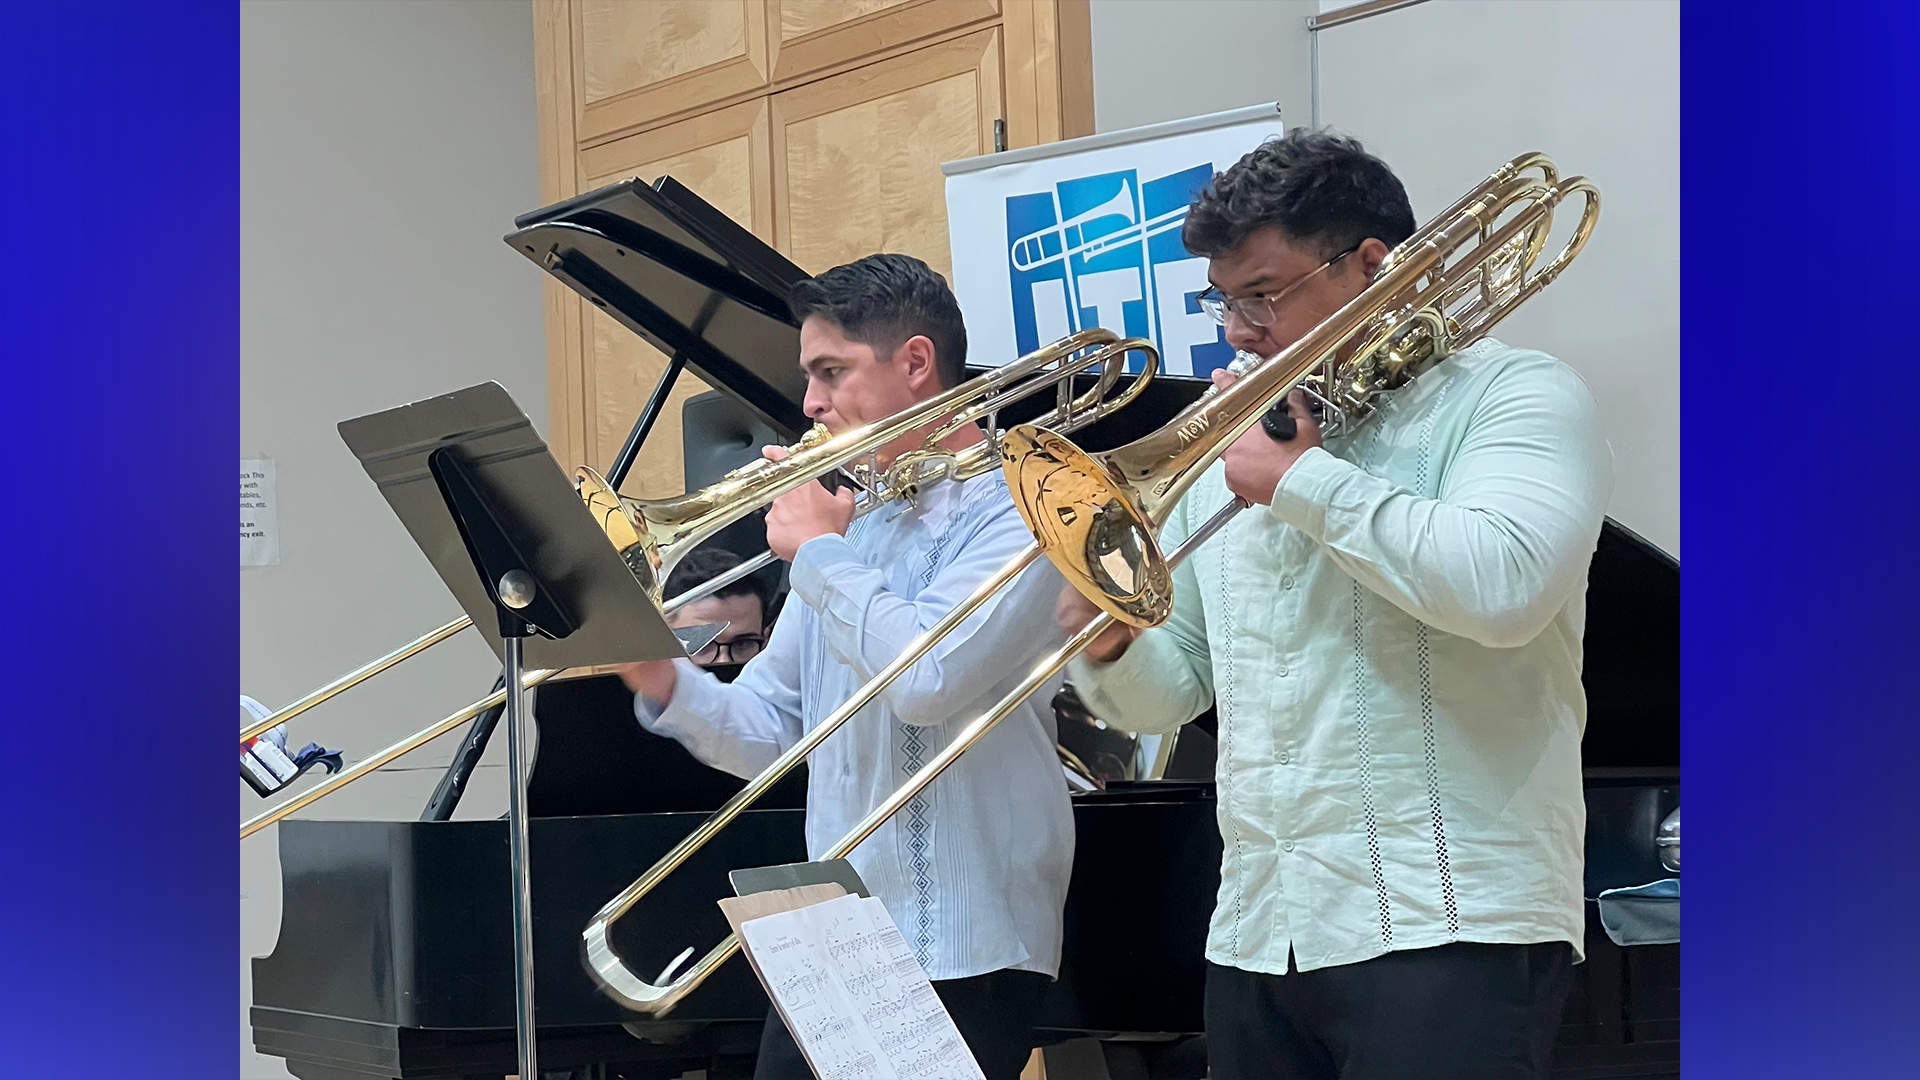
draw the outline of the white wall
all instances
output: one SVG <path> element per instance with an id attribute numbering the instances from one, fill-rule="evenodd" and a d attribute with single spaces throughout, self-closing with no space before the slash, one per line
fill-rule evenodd
<path id="1" fill-rule="evenodd" d="M 1604 191 L 1604 211 L 1593 239 L 1569 272 L 1495 331 L 1504 340 L 1553 352 L 1579 370 L 1594 390 L 1615 456 L 1617 483 L 1609 513 L 1669 552 L 1679 553 L 1679 47 L 1679 0 L 1431 0 L 1318 32 L 1320 122 L 1358 137 L 1401 175 L 1420 219 L 1442 208 L 1497 166 L 1524 150 L 1544 149 L 1567 171 L 1590 175 Z M 1096 125 L 1101 132 L 1277 99 L 1289 124 L 1310 121 L 1313 47 L 1305 19 L 1343 4 L 1177 0 L 1091 0 Z"/>
<path id="2" fill-rule="evenodd" d="M 1306 19 L 1319 10 L 1313 0 L 1090 0 L 1096 129 L 1100 133 L 1278 100 L 1287 123 L 1305 125 L 1310 119 L 1311 87 Z"/>
<path id="3" fill-rule="evenodd" d="M 280 565 L 241 572 L 242 693 L 280 705 L 459 613 L 336 433 L 338 421 L 491 379 L 503 383 L 542 430 L 546 415 L 542 274 L 500 241 L 515 215 L 539 206 L 531 12 L 528 0 L 359 0 L 248 0 L 241 5 L 241 455 L 276 459 L 282 535 Z M 290 743 L 320 742 L 354 761 L 484 694 L 499 668 L 477 636 L 455 639 L 294 722 Z M 251 997 L 248 957 L 270 953 L 279 931 L 280 881 L 275 828 L 242 842 L 242 1077 L 287 1077 L 281 1059 L 255 1055 L 244 1014 Z M 305 811 L 319 817 L 411 818 L 417 815 L 457 743 L 451 735 Z M 475 779 L 460 817 L 503 813 L 505 785 L 497 746 Z M 243 818 L 261 810 L 263 801 L 239 783 Z"/>
<path id="4" fill-rule="evenodd" d="M 1580 371 L 1596 395 L 1615 457 L 1616 487 L 1609 513 L 1670 553 L 1679 552 L 1679 0 L 1434 0 L 1319 32 L 1321 121 L 1358 137 L 1394 167 L 1407 185 L 1418 219 L 1439 211 L 1498 165 L 1525 150 L 1544 150 L 1563 170 L 1592 177 L 1604 195 L 1600 222 L 1584 252 L 1564 276 L 1494 331 L 1500 339 L 1554 353 Z M 1436 65 L 1432 57 L 1461 58 Z"/>

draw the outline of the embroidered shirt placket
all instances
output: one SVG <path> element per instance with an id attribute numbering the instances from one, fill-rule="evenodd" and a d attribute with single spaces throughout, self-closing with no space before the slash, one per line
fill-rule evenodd
<path id="1" fill-rule="evenodd" d="M 1433 833 L 1436 870 L 1446 918 L 1449 940 L 1457 940 L 1460 928 L 1459 912 L 1450 863 L 1440 788 L 1429 632 L 1428 624 L 1416 621 L 1416 651 L 1418 668 L 1425 781 Z M 1416 471 L 1415 491 L 1423 497 L 1436 497 L 1428 488 L 1432 434 L 1436 418 L 1453 382 L 1442 383 L 1427 410 L 1421 429 Z"/>
<path id="2" fill-rule="evenodd" d="M 908 862 L 913 875 L 916 901 L 911 940 L 916 956 L 924 966 L 929 964 L 933 944 L 934 896 L 930 851 L 934 823 L 929 796 L 936 790 L 930 785 L 907 804 L 905 826 Z M 934 542 L 928 549 L 920 579 L 921 589 L 929 586 L 938 572 L 942 555 L 950 541 L 953 528 L 964 517 L 965 491 L 958 495 L 962 505 L 954 506 Z M 897 721 L 902 757 L 902 775 L 907 778 L 918 772 L 924 763 L 927 751 L 926 730 L 919 726 Z"/>
<path id="3" fill-rule="evenodd" d="M 1235 679 L 1235 609 L 1230 581 L 1233 562 L 1227 561 L 1221 564 L 1219 582 L 1222 626 L 1223 630 L 1222 653 L 1225 659 L 1222 685 L 1217 688 L 1218 712 L 1216 719 L 1222 742 L 1220 757 L 1229 767 L 1216 770 L 1218 797 L 1228 812 L 1221 816 L 1228 824 L 1228 839 L 1234 851 L 1233 868 L 1236 884 L 1233 895 L 1232 949 L 1234 956 L 1241 956 L 1240 927 L 1244 912 L 1243 899 L 1247 892 L 1246 845 L 1239 826 L 1239 815 L 1231 809 L 1239 797 L 1238 786 L 1231 781 L 1237 772 L 1235 756 L 1240 740 L 1234 736 L 1239 723 Z"/>
<path id="4" fill-rule="evenodd" d="M 1352 585 L 1352 683 L 1356 760 L 1369 858 L 1370 875 L 1376 893 L 1383 947 L 1392 949 L 1393 929 L 1390 897 L 1384 877 L 1372 768 L 1371 666 L 1368 658 L 1367 619 L 1368 596 L 1357 580 Z M 1352 461 L 1366 470 L 1388 417 L 1377 416 L 1365 446 L 1357 451 Z"/>

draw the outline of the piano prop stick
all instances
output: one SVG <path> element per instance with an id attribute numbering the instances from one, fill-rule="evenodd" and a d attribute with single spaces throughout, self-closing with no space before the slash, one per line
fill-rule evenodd
<path id="1" fill-rule="evenodd" d="M 529 663 L 551 670 L 683 656 L 681 643 L 594 521 L 522 411 L 496 382 L 341 423 L 339 431 L 415 541 L 503 661 L 509 762 L 509 836 L 515 984 L 515 1023 L 520 1077 L 538 1077 L 535 1037 L 530 866 L 528 854 L 525 668 Z"/>
<path id="2" fill-rule="evenodd" d="M 843 885 L 852 871 L 843 860 L 780 869 L 830 868 L 834 871 L 812 878 L 816 883 L 753 892 L 719 902 L 752 967 L 817 1078 L 835 1080 L 885 1076 L 909 1080 L 984 1080 L 984 1075 L 882 902 Z"/>

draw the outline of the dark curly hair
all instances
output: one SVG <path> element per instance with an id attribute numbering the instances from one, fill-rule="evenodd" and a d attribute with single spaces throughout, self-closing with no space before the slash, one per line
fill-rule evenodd
<path id="1" fill-rule="evenodd" d="M 795 284 L 789 292 L 789 307 L 798 322 L 816 316 L 833 322 L 847 338 L 871 346 L 882 361 L 890 358 L 898 346 L 914 336 L 926 336 L 935 347 L 936 370 L 944 388 L 951 389 L 964 379 L 967 338 L 960 308 L 945 279 L 921 260 L 905 254 L 873 254 Z"/>
<path id="2" fill-rule="evenodd" d="M 1326 259 L 1374 237 L 1392 249 L 1412 234 L 1417 226 L 1404 187 L 1384 162 L 1365 151 L 1357 139 L 1328 132 L 1297 128 L 1260 146 L 1209 182 L 1189 210 L 1182 232 L 1183 245 L 1194 255 L 1212 258 L 1232 252 L 1260 229 L 1276 227 L 1287 240 L 1318 252 Z"/>

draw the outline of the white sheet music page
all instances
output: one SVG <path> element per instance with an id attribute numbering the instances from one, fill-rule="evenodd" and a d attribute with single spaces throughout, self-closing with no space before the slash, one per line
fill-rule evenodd
<path id="1" fill-rule="evenodd" d="M 984 1080 L 984 1076 L 914 956 L 879 899 L 849 895 L 741 923 L 744 940 L 791 1030 L 821 1080 L 870 1080 L 883 1077 L 901 1080 Z"/>

